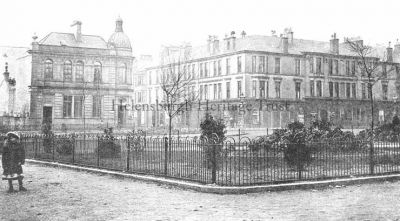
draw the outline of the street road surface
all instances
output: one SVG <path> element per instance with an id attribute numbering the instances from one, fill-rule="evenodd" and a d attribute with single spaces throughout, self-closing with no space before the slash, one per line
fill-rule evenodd
<path id="1" fill-rule="evenodd" d="M 28 192 L 6 193 L 7 183 L 2 181 L 0 191 L 0 220 L 400 220 L 400 182 L 390 182 L 343 187 L 333 187 L 320 190 L 298 190 L 278 192 L 255 193 L 240 195 L 220 195 L 203 193 L 129 179 L 118 178 L 65 169 L 27 164 L 24 169 L 26 176 L 25 181 Z"/>

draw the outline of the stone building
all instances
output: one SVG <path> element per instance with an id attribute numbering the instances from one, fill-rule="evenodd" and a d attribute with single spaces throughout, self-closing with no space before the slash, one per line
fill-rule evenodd
<path id="1" fill-rule="evenodd" d="M 289 122 L 298 121 L 308 123 L 316 119 L 327 120 L 345 128 L 365 128 L 369 126 L 371 114 L 365 74 L 358 66 L 359 58 L 351 51 L 345 43 L 340 43 L 335 33 L 327 42 L 294 38 L 294 32 L 287 28 L 284 34 L 277 36 L 248 35 L 243 31 L 239 38 L 233 32 L 220 41 L 216 36 L 210 36 L 206 44 L 198 47 L 185 46 L 168 48 L 168 54 L 163 51 L 159 65 L 140 70 L 135 78 L 135 84 L 143 86 L 134 103 L 152 104 L 162 102 L 163 98 L 159 80 L 172 54 L 185 55 L 179 62 L 179 69 L 194 78 L 191 93 L 197 93 L 200 101 L 201 109 L 195 108 L 177 117 L 174 123 L 179 128 L 197 128 L 206 110 L 225 120 L 229 128 L 248 128 L 273 129 L 285 127 Z M 384 76 L 372 87 L 376 108 L 375 114 L 376 122 L 383 122 L 391 120 L 392 116 L 399 113 L 397 102 L 399 95 L 399 62 L 400 44 L 398 43 L 393 47 L 376 47 L 370 59 L 386 58 L 380 60 L 380 68 L 385 67 Z M 145 118 L 135 123 L 142 127 L 162 126 L 165 121 L 165 112 L 157 110 L 141 111 Z M 362 39 L 357 42 L 363 44 Z"/>
<path id="2" fill-rule="evenodd" d="M 76 33 L 66 33 L 52 32 L 38 42 L 35 36 L 32 48 L 29 52 L 31 56 L 32 68 L 30 83 L 30 118 L 31 124 L 39 125 L 43 123 L 50 123 L 65 128 L 96 128 L 107 125 L 124 126 L 131 125 L 132 121 L 126 107 L 131 104 L 133 92 L 132 81 L 132 70 L 134 58 L 130 41 L 128 37 L 123 31 L 123 21 L 119 17 L 116 21 L 115 31 L 106 42 L 101 36 L 82 34 L 82 23 L 76 20 L 72 26 L 76 26 Z"/>

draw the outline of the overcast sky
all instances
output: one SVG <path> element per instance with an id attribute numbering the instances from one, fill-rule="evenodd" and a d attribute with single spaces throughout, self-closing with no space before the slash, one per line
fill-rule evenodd
<path id="1" fill-rule="evenodd" d="M 276 0 L 272 1 L 262 0 L 191 0 L 141 0 L 66 0 L 62 1 L 38 0 L 31 1 L 13 0 L 1 1 L 0 24 L 1 30 L 0 45 L 21 46 L 29 46 L 34 32 L 41 39 L 51 32 L 75 32 L 75 28 L 70 26 L 75 19 L 83 22 L 82 34 L 100 35 L 107 41 L 115 28 L 115 20 L 119 15 L 124 20 L 124 32 L 130 37 L 134 54 L 157 54 L 161 45 L 175 44 L 185 41 L 190 42 L 194 45 L 205 44 L 208 35 L 218 35 L 220 39 L 227 33 L 234 30 L 239 34 L 243 29 L 250 35 L 270 35 L 272 30 L 276 30 L 279 35 L 286 26 L 293 29 L 295 38 L 310 39 L 328 41 L 335 31 L 341 41 L 346 37 L 360 36 L 367 42 L 374 45 L 379 44 L 387 45 L 390 40 L 393 45 L 400 36 L 400 4 L 398 0 L 373 1 L 369 0 L 332 0 L 328 1 L 314 0 L 293 1 L 285 0 Z"/>

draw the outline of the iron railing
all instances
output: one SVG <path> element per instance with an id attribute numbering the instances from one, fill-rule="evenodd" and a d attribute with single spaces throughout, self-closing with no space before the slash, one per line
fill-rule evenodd
<path id="1" fill-rule="evenodd" d="M 252 139 L 244 138 L 238 139 L 230 138 L 218 141 L 185 137 L 175 137 L 169 142 L 167 137 L 154 137 L 129 135 L 115 136 L 71 134 L 46 136 L 38 134 L 34 135 L 23 135 L 21 140 L 26 150 L 27 158 L 65 163 L 127 172 L 153 175 L 193 181 L 205 184 L 213 183 L 223 186 L 239 186 L 290 182 L 302 180 L 312 180 L 393 173 L 400 172 L 400 142 L 376 142 L 355 140 L 335 142 L 325 141 L 308 143 L 301 147 L 297 144 L 279 143 L 273 143 L 260 139 Z M 291 144 L 296 151 L 308 150 L 309 157 L 306 162 L 302 157 L 301 152 L 290 155 L 288 151 Z"/>

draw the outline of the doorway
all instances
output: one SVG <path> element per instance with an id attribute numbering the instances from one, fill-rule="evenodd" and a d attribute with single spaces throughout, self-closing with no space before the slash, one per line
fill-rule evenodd
<path id="1" fill-rule="evenodd" d="M 52 123 L 52 107 L 45 106 L 44 108 L 43 106 L 43 119 L 42 124 L 47 126 L 50 127 L 51 127 Z"/>

